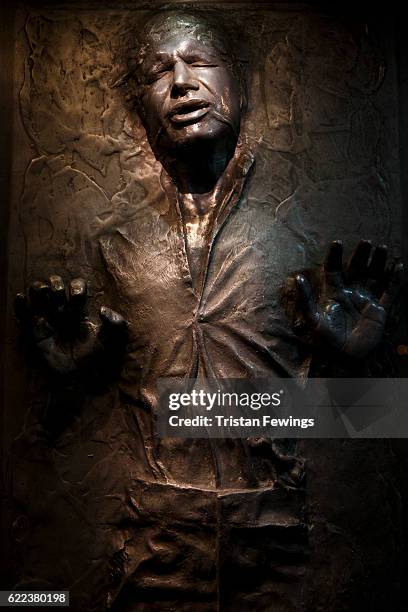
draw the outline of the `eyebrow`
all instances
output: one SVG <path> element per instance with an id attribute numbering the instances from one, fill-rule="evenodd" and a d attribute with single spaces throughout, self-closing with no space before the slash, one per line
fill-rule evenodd
<path id="1" fill-rule="evenodd" d="M 160 59 L 161 57 L 170 58 L 173 56 L 169 53 L 165 51 L 157 51 L 155 57 Z"/>
<path id="2" fill-rule="evenodd" d="M 185 49 L 181 50 L 180 55 L 192 58 L 197 58 L 198 61 L 201 58 L 209 60 L 214 60 L 223 61 L 219 53 L 215 50 L 200 47 L 199 49 L 191 45 Z M 149 70 L 154 70 L 169 62 L 173 61 L 173 54 L 166 51 L 157 51 L 155 55 L 151 59 L 146 62 Z"/>

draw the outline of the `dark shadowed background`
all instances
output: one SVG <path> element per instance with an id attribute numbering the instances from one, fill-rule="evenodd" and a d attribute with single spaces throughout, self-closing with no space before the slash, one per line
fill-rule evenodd
<path id="1" fill-rule="evenodd" d="M 48 395 L 41 375 L 18 347 L 16 326 L 12 312 L 12 297 L 32 280 L 54 273 L 91 278 L 91 295 L 95 306 L 110 295 L 99 259 L 97 239 L 102 232 L 132 217 L 132 205 L 155 194 L 146 193 L 146 176 L 153 190 L 160 173 L 139 121 L 115 84 L 120 75 L 125 51 L 146 15 L 162 4 L 151 2 L 1 2 L 0 176 L 0 278 L 1 282 L 0 361 L 2 405 L 0 423 L 2 477 L 0 483 L 1 505 L 0 587 L 5 589 L 30 578 L 74 591 L 86 610 L 91 608 L 85 592 L 94 592 L 94 602 L 107 600 L 97 569 L 107 564 L 114 572 L 115 556 L 126 538 L 126 525 L 111 523 L 111 499 L 117 482 L 117 517 L 122 513 L 119 491 L 126 486 L 127 473 L 114 470 L 116 453 L 122 453 L 120 438 L 106 416 L 109 409 L 101 405 L 99 415 L 83 413 L 67 431 L 40 452 L 36 447 L 37 425 Z M 328 241 L 342 237 L 348 253 L 361 237 L 390 245 L 394 255 L 407 260 L 408 138 L 408 46 L 402 11 L 390 3 L 377 8 L 342 2 L 225 2 L 195 3 L 219 11 L 220 18 L 245 42 L 242 53 L 249 77 L 248 137 L 254 147 L 262 142 L 266 177 L 258 192 L 298 236 L 296 261 L 308 266 L 320 264 Z M 311 612 L 407 610 L 405 581 L 408 564 L 408 441 L 333 441 L 305 441 L 300 451 L 306 459 L 311 551 L 305 576 L 304 609 Z M 388 343 L 394 375 L 408 376 L 408 357 L 397 346 L 408 345 L 405 290 Z M 103 471 L 107 460 L 106 486 L 111 492 L 109 502 L 94 489 L 92 472 Z M 114 610 L 128 610 L 125 589 Z M 112 535 L 110 545 L 101 545 L 107 533 Z M 82 439 L 82 451 L 70 452 Z M 92 565 L 92 578 L 81 580 Z"/>

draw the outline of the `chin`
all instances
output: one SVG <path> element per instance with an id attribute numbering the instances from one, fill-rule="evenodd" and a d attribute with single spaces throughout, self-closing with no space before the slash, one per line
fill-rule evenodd
<path id="1" fill-rule="evenodd" d="M 218 140 L 225 138 L 226 135 L 234 133 L 233 132 L 232 128 L 228 125 L 215 120 L 209 121 L 202 121 L 175 129 L 173 128 L 167 132 L 167 136 L 169 143 L 174 147 L 185 147 L 208 143 L 214 143 Z"/>

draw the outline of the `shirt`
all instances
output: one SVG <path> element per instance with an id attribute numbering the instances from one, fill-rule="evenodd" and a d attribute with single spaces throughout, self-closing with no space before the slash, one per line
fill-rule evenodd
<path id="1" fill-rule="evenodd" d="M 276 445 L 267 443 L 268 450 L 247 440 L 200 440 L 158 439 L 154 424 L 158 408 L 156 383 L 159 378 L 209 378 L 213 379 L 236 378 L 306 377 L 309 358 L 291 329 L 280 300 L 280 289 L 290 271 L 300 267 L 292 231 L 276 219 L 274 207 L 259 195 L 259 180 L 253 154 L 241 145 L 216 186 L 217 210 L 200 269 L 191 271 L 187 254 L 186 235 L 176 186 L 163 170 L 161 179 L 163 192 L 155 200 L 139 206 L 132 219 L 100 239 L 103 260 L 114 280 L 120 311 L 129 322 L 130 338 L 121 384 L 121 388 L 138 423 L 139 451 L 146 472 L 143 476 L 177 484 L 221 489 L 272 486 L 283 461 L 276 458 Z"/>

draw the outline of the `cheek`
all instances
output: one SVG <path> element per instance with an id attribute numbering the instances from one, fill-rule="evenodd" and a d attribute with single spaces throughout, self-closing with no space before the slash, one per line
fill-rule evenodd
<path id="1" fill-rule="evenodd" d="M 214 89 L 214 91 L 219 92 L 219 98 L 224 112 L 230 116 L 234 116 L 238 113 L 239 115 L 240 103 L 240 88 L 237 80 L 232 78 L 230 73 L 226 70 L 219 70 L 213 81 L 212 85 Z"/>
<path id="2" fill-rule="evenodd" d="M 142 102 L 145 117 L 148 122 L 156 125 L 162 122 L 165 112 L 165 105 L 167 90 L 161 82 L 150 87 L 148 91 L 143 95 Z"/>

